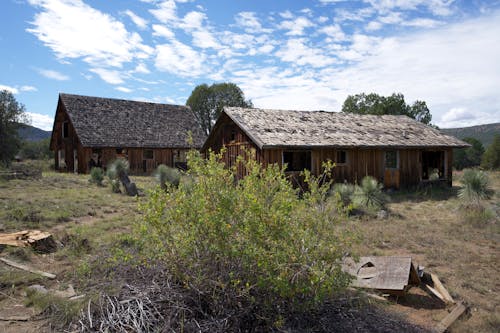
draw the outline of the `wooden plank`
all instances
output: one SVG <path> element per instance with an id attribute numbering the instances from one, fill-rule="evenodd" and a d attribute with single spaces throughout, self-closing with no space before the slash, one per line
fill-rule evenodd
<path id="1" fill-rule="evenodd" d="M 1 261 L 10 266 L 23 270 L 36 274 L 46 277 L 50 279 L 55 279 L 56 275 L 32 268 L 26 265 L 21 264 L 10 260 L 5 258 L 0 258 L 0 262 Z"/>
<path id="2" fill-rule="evenodd" d="M 429 292 L 432 295 L 436 297 L 442 301 L 442 302 L 446 303 L 446 302 L 443 295 L 438 291 L 429 285 L 425 284 L 424 285 L 425 290 Z"/>
<path id="3" fill-rule="evenodd" d="M 434 331 L 437 333 L 444 333 L 466 310 L 466 306 L 461 302 L 459 302 L 447 316 L 441 320 L 441 321 L 436 327 Z"/>
<path id="4" fill-rule="evenodd" d="M 435 274 L 431 273 L 431 278 L 434 285 L 434 289 L 438 291 L 443 297 L 445 303 L 454 303 L 454 301 L 453 299 L 447 290 L 443 285 L 439 279 Z"/>

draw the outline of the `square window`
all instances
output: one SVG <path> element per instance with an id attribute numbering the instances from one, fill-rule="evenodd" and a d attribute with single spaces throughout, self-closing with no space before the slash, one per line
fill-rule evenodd
<path id="1" fill-rule="evenodd" d="M 154 151 L 151 149 L 145 149 L 143 152 L 143 159 L 154 159 Z"/>
<path id="2" fill-rule="evenodd" d="M 398 152 L 396 151 L 386 151 L 385 154 L 385 168 L 389 168 L 396 169 L 398 168 Z"/>
<path id="3" fill-rule="evenodd" d="M 347 151 L 343 150 L 338 150 L 336 156 L 336 163 L 339 164 L 346 164 L 347 162 Z"/>

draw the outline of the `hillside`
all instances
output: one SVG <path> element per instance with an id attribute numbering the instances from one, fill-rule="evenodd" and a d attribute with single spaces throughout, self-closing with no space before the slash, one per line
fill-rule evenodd
<path id="1" fill-rule="evenodd" d="M 29 125 L 21 124 L 18 131 L 19 135 L 22 140 L 31 141 L 37 141 L 42 140 L 48 138 L 50 138 L 51 134 L 51 131 L 46 131 Z"/>
<path id="2" fill-rule="evenodd" d="M 487 124 L 468 127 L 458 128 L 440 129 L 446 134 L 452 135 L 460 139 L 468 137 L 472 137 L 478 139 L 482 143 L 485 148 L 492 143 L 495 134 L 500 134 L 500 123 L 494 123 L 490 124 Z"/>

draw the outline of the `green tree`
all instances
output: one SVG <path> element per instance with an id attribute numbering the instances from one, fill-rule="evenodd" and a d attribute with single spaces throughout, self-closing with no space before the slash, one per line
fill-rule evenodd
<path id="1" fill-rule="evenodd" d="M 244 94 L 240 88 L 234 83 L 220 83 L 209 86 L 205 84 L 197 85 L 186 102 L 186 103 L 191 109 L 193 111 L 203 130 L 208 134 L 225 106 L 244 107 L 252 107 L 253 105 L 250 100 L 245 100 Z"/>
<path id="2" fill-rule="evenodd" d="M 29 141 L 27 140 L 22 143 L 20 153 L 22 158 L 29 159 L 48 159 L 52 157 L 52 154 L 49 147 L 50 143 L 50 137 L 45 139 L 36 141 Z"/>
<path id="3" fill-rule="evenodd" d="M 362 93 L 361 94 L 349 95 L 344 102 L 342 109 L 343 112 L 361 114 L 388 115 L 405 115 L 425 124 L 430 124 L 432 116 L 426 104 L 426 102 L 417 100 L 411 105 L 407 104 L 404 99 L 404 95 L 400 93 L 394 93 L 390 96 L 386 97 L 373 93 L 368 94 Z"/>
<path id="4" fill-rule="evenodd" d="M 484 152 L 484 148 L 481 142 L 476 139 L 471 137 L 467 137 L 462 140 L 472 145 L 470 146 L 472 147 L 455 149 L 453 155 L 453 166 L 458 170 L 462 170 L 462 169 L 480 165 L 482 156 Z"/>
<path id="5" fill-rule="evenodd" d="M 0 164 L 9 165 L 17 152 L 18 152 L 21 145 L 21 141 L 18 135 L 18 128 L 20 123 L 27 123 L 28 119 L 24 105 L 18 102 L 10 91 L 2 90 L 0 93 Z"/>
<path id="6" fill-rule="evenodd" d="M 500 167 L 500 134 L 496 134 L 493 140 L 493 141 L 488 147 L 483 155 L 482 161 L 481 164 L 482 167 L 488 169 L 499 169 Z"/>

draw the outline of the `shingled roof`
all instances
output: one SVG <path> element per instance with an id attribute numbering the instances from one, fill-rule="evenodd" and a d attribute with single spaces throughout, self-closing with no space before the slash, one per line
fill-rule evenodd
<path id="1" fill-rule="evenodd" d="M 59 101 L 66 111 L 82 145 L 86 147 L 107 147 L 182 148 L 191 146 L 187 143 L 188 132 L 191 132 L 194 148 L 200 148 L 206 138 L 190 109 L 186 106 L 162 104 L 116 99 L 65 94 L 61 93 L 59 97 Z"/>
<path id="2" fill-rule="evenodd" d="M 396 115 L 361 115 L 345 113 L 320 111 L 301 111 L 240 108 L 236 107 L 227 107 L 223 110 L 260 148 L 287 147 L 305 148 L 310 147 L 363 147 L 367 148 L 384 147 L 402 148 L 449 147 L 466 147 L 468 144 L 454 137 L 446 135 L 435 129 L 406 116 Z"/>

